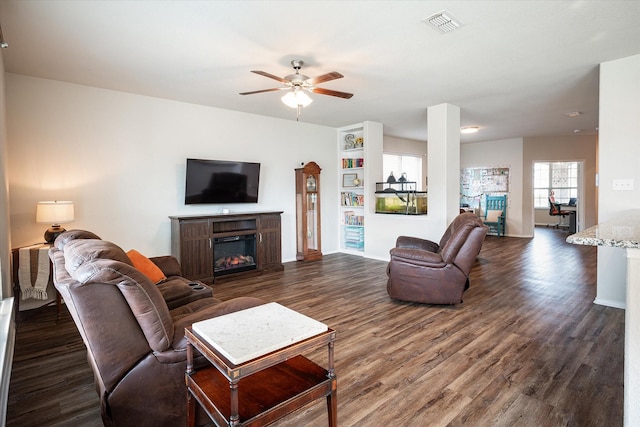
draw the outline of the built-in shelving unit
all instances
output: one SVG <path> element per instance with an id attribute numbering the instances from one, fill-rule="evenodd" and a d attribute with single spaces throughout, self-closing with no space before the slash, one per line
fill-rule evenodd
<path id="1" fill-rule="evenodd" d="M 340 198 L 338 202 L 340 207 L 339 211 L 340 219 L 340 251 L 363 255 L 365 249 L 365 238 L 366 216 L 374 212 L 374 204 L 375 182 L 379 177 L 372 175 L 372 170 L 381 169 L 382 153 L 382 125 L 374 122 L 365 122 L 340 128 L 338 132 L 339 172 L 338 182 Z M 372 151 L 377 153 L 372 159 L 371 155 Z M 381 165 L 376 168 L 377 163 Z"/>
<path id="2" fill-rule="evenodd" d="M 365 165 L 364 152 L 365 143 L 363 126 L 362 124 L 352 127 L 340 129 L 338 140 L 340 155 L 340 169 L 339 183 L 340 189 L 341 239 L 341 248 L 359 252 L 364 251 L 364 209 L 365 205 L 364 182 L 364 170 Z"/>

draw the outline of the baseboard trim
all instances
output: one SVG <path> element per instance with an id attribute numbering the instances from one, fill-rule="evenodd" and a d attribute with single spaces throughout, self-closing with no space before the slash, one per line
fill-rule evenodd
<path id="1" fill-rule="evenodd" d="M 622 309 L 626 309 L 626 304 L 619 301 L 611 300 L 604 299 L 595 297 L 597 298 L 594 299 L 594 304 L 605 306 L 609 307 Z"/>

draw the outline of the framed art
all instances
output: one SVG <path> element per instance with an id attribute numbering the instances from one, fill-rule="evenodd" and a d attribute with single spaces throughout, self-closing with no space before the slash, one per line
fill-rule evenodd
<path id="1" fill-rule="evenodd" d="M 354 182 L 355 179 L 357 179 L 357 174 L 353 173 L 347 173 L 343 174 L 343 181 L 342 186 L 345 187 L 356 187 L 356 185 Z"/>

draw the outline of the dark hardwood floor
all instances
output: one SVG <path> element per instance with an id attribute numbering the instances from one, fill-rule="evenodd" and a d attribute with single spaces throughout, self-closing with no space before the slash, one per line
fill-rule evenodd
<path id="1" fill-rule="evenodd" d="M 550 229 L 536 229 L 535 239 L 488 236 L 471 274 L 471 286 L 460 305 L 443 307 L 391 301 L 386 293 L 385 262 L 340 254 L 329 255 L 319 262 L 286 264 L 285 271 L 216 284 L 214 293 L 221 299 L 250 295 L 280 303 L 326 323 L 337 331 L 335 360 L 338 383 L 338 418 L 340 426 L 621 426 L 623 422 L 623 382 L 624 310 L 595 305 L 596 248 L 565 244 L 566 232 Z M 98 402 L 82 342 L 68 313 L 56 324 L 54 306 L 19 314 L 15 355 L 10 387 L 7 425 L 12 426 L 101 426 Z M 326 426 L 326 404 L 320 400 L 274 424 L 278 426 Z M 326 363 L 326 348 L 307 355 L 320 363 Z"/>

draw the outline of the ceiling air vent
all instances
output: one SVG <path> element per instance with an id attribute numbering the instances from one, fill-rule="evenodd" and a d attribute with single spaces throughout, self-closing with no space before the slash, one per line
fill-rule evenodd
<path id="1" fill-rule="evenodd" d="M 455 30 L 459 28 L 463 25 L 462 21 L 456 18 L 447 10 L 443 10 L 422 20 L 423 22 L 430 25 L 436 29 L 443 33 L 447 33 Z"/>

